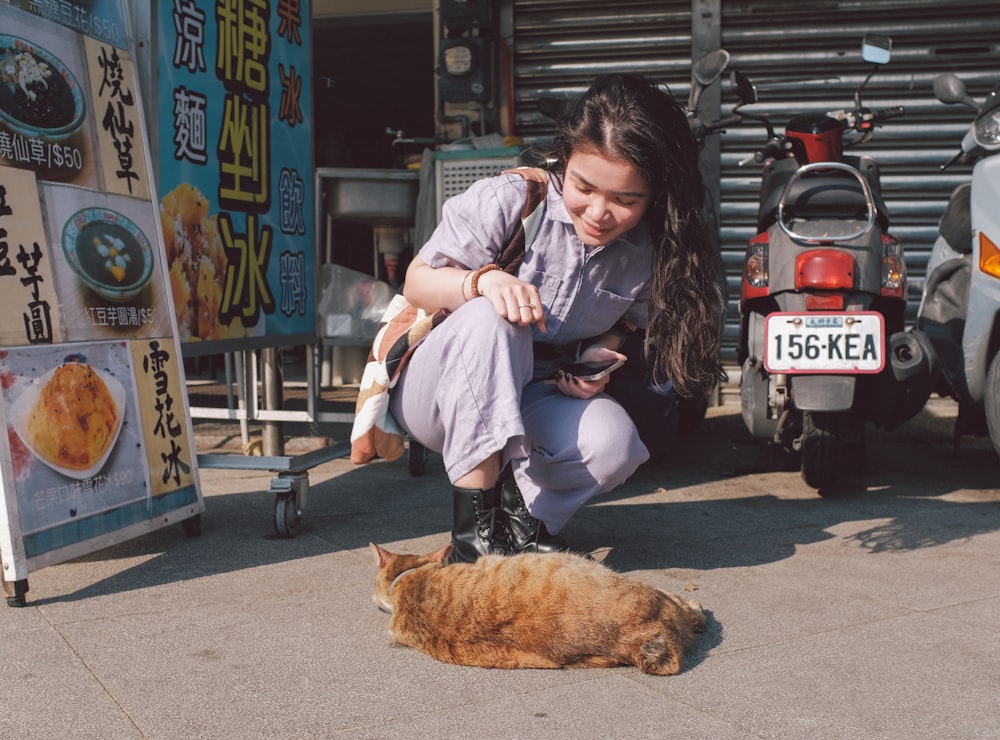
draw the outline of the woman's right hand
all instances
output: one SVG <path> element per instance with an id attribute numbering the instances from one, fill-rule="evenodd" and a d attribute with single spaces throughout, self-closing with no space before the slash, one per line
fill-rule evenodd
<path id="1" fill-rule="evenodd" d="M 545 311 L 537 287 L 501 270 L 492 270 L 481 275 L 478 281 L 478 292 L 491 302 L 498 315 L 505 318 L 512 323 L 524 326 L 536 324 L 541 332 L 546 332 Z"/>

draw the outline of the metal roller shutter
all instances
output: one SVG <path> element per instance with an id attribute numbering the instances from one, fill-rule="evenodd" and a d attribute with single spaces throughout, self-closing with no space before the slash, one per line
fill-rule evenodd
<path id="1" fill-rule="evenodd" d="M 515 123 L 517 132 L 528 144 L 549 140 L 552 132 L 551 121 L 538 112 L 537 101 L 543 97 L 574 97 L 584 91 L 595 76 L 614 71 L 640 72 L 670 85 L 677 96 L 686 99 L 690 68 L 691 30 L 691 0 L 674 0 L 670 2 L 608 2 L 604 0 L 516 0 L 513 14 L 514 54 Z"/>
<path id="2" fill-rule="evenodd" d="M 927 259 L 936 235 L 937 223 L 953 187 L 969 178 L 970 167 L 955 164 L 942 174 L 938 168 L 954 154 L 973 117 L 969 109 L 937 103 L 932 93 L 932 80 L 939 72 L 952 71 L 964 78 L 977 101 L 1000 79 L 1000 12 L 995 0 L 879 0 L 798 3 L 785 0 L 599 3 L 588 0 L 515 0 L 513 4 L 515 111 L 516 131 L 531 144 L 551 137 L 551 127 L 537 109 L 538 97 L 578 94 L 595 75 L 614 69 L 641 71 L 668 84 L 679 100 L 687 97 L 693 35 L 704 38 L 704 23 L 718 24 L 717 35 L 732 57 L 730 67 L 742 70 L 757 83 L 761 102 L 751 110 L 771 115 L 780 126 L 793 115 L 851 107 L 853 93 L 870 68 L 860 60 L 860 40 L 867 31 L 893 37 L 892 63 L 875 72 L 862 99 L 870 107 L 905 106 L 906 116 L 877 129 L 873 140 L 855 151 L 873 156 L 882 167 L 884 195 L 892 218 L 892 232 L 903 241 L 907 257 L 911 319 L 918 304 Z M 730 129 L 720 137 L 721 237 L 731 300 L 723 351 L 724 362 L 734 365 L 739 330 L 736 305 L 744 246 L 753 233 L 759 184 L 757 165 L 738 165 L 765 141 L 764 127 L 751 123 Z M 727 83 L 723 87 L 721 116 L 736 100 Z"/>

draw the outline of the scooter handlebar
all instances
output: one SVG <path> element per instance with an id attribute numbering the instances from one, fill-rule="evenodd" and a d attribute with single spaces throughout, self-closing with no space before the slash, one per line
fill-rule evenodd
<path id="1" fill-rule="evenodd" d="M 879 109 L 860 108 L 854 111 L 833 111 L 826 115 L 840 120 L 842 126 L 845 131 L 854 130 L 863 133 L 869 132 L 876 124 L 889 119 L 905 116 L 905 110 L 903 106 L 894 106 L 889 108 Z"/>
<path id="2" fill-rule="evenodd" d="M 785 149 L 783 141 L 776 139 L 772 139 L 761 149 L 754 153 L 752 160 L 757 163 L 762 163 L 770 159 L 778 158 L 784 155 Z M 749 163 L 749 157 L 746 161 Z"/>
<path id="3" fill-rule="evenodd" d="M 905 116 L 905 108 L 902 106 L 894 106 L 888 108 L 873 110 L 872 109 L 871 116 L 872 121 L 876 122 Z"/>
<path id="4" fill-rule="evenodd" d="M 725 117 L 717 121 L 709 123 L 703 125 L 703 130 L 707 135 L 741 123 L 743 119 L 743 117 L 737 114 Z"/>
<path id="5" fill-rule="evenodd" d="M 784 152 L 783 146 L 779 142 L 772 140 L 761 149 L 739 161 L 738 166 L 742 167 L 752 163 L 760 164 L 769 159 L 781 157 Z"/>

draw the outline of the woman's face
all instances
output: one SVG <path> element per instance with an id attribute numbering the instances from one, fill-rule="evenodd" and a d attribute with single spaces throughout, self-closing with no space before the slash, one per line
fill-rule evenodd
<path id="1" fill-rule="evenodd" d="M 579 239 L 586 245 L 592 247 L 607 245 L 639 223 L 644 215 L 650 200 L 650 188 L 645 179 L 633 165 L 621 160 L 609 159 L 592 151 L 574 151 L 567 161 L 563 192 L 563 200 Z"/>

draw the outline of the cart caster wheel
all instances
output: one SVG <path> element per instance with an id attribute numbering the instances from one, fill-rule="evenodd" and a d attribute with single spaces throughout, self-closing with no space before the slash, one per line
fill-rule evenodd
<path id="1" fill-rule="evenodd" d="M 411 439 L 409 443 L 408 459 L 410 475 L 414 477 L 420 477 L 424 475 L 426 468 L 428 453 L 425 447 L 417 441 Z"/>
<path id="2" fill-rule="evenodd" d="M 186 536 L 190 538 L 196 538 L 201 536 L 201 518 L 199 514 L 192 517 L 181 521 L 182 528 Z"/>
<path id="3" fill-rule="evenodd" d="M 301 524 L 302 512 L 298 505 L 297 498 L 294 493 L 284 493 L 276 495 L 274 513 L 274 525 L 277 536 L 283 538 L 290 538 L 296 535 Z"/>
<path id="4" fill-rule="evenodd" d="M 272 480 L 271 491 L 275 493 L 274 528 L 278 537 L 287 538 L 295 536 L 298 532 L 302 517 L 302 513 L 307 504 L 308 492 L 308 476 L 305 471 L 281 473 L 278 478 Z"/>

